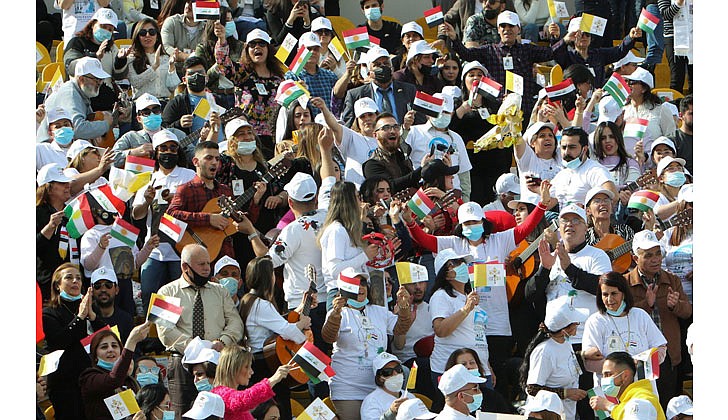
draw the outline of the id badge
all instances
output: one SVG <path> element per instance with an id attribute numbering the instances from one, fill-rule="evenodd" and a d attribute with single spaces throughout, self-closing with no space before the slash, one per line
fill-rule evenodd
<path id="1" fill-rule="evenodd" d="M 487 119 L 490 115 L 489 111 L 485 108 L 478 108 L 477 110 L 480 116 L 483 120 Z"/>
<path id="2" fill-rule="evenodd" d="M 236 179 L 232 181 L 232 185 L 233 193 L 235 196 L 239 196 L 243 194 L 245 190 L 243 180 L 239 179 Z"/>
<path id="3" fill-rule="evenodd" d="M 624 343 L 622 341 L 621 337 L 614 335 L 610 335 L 607 339 L 607 353 L 609 354 L 618 351 L 627 351 L 624 347 Z"/>
<path id="4" fill-rule="evenodd" d="M 265 88 L 264 84 L 260 83 L 256 83 L 255 85 L 257 90 L 260 95 L 268 95 L 267 89 Z"/>
<path id="5" fill-rule="evenodd" d="M 513 57 L 509 56 L 505 56 L 507 57 L 503 57 L 503 65 L 505 70 L 513 70 Z"/>
<path id="6" fill-rule="evenodd" d="M 367 317 L 365 316 L 361 318 L 362 329 L 369 330 L 373 328 L 372 325 L 371 320 Z"/>
<path id="7" fill-rule="evenodd" d="M 150 0 L 150 8 L 158 10 L 159 8 L 159 0 Z"/>

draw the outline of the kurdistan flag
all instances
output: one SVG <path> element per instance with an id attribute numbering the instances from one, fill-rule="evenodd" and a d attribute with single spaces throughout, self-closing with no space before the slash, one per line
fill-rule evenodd
<path id="1" fill-rule="evenodd" d="M 617 103 L 622 108 L 627 104 L 631 90 L 622 76 L 615 72 L 614 72 L 605 84 L 603 89 L 608 92 Z"/>
<path id="2" fill-rule="evenodd" d="M 90 204 L 86 193 L 83 193 L 71 201 L 64 209 L 64 216 L 69 220 L 66 226 L 66 228 L 70 237 L 76 239 L 80 238 L 86 231 L 95 225 L 94 219 L 91 210 Z"/>
<path id="3" fill-rule="evenodd" d="M 427 196 L 421 187 L 407 203 L 408 207 L 419 217 L 417 218 L 423 218 L 429 214 L 435 206 L 431 199 Z"/>

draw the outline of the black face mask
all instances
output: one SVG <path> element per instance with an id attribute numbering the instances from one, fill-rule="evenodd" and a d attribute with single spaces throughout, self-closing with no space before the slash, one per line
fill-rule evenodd
<path id="1" fill-rule="evenodd" d="M 424 65 L 420 65 L 419 70 L 423 75 L 437 76 L 439 69 L 437 66 Z"/>
<path id="2" fill-rule="evenodd" d="M 204 90 L 206 85 L 205 76 L 196 72 L 195 74 L 186 77 L 188 88 L 193 92 L 200 92 Z"/>
<path id="3" fill-rule="evenodd" d="M 178 154 L 174 153 L 163 153 L 159 155 L 157 160 L 162 167 L 166 169 L 172 169 L 177 165 L 178 161 Z"/>
<path id="4" fill-rule="evenodd" d="M 211 277 L 210 274 L 206 277 L 199 274 L 194 270 L 190 267 L 190 269 L 193 275 L 193 278 L 191 279 L 192 283 L 198 287 L 202 287 L 203 286 L 208 282 Z"/>
<path id="5" fill-rule="evenodd" d="M 388 66 L 384 66 L 382 67 L 377 67 L 373 70 L 374 76 L 374 80 L 380 84 L 384 84 L 389 83 L 392 79 L 392 68 Z"/>
<path id="6" fill-rule="evenodd" d="M 500 12 L 498 9 L 484 9 L 485 18 L 488 20 L 491 20 L 496 18 Z"/>

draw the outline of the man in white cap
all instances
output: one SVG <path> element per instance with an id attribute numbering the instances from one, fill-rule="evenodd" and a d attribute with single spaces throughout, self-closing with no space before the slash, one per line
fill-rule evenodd
<path id="1" fill-rule="evenodd" d="M 285 79 L 290 80 L 300 80 L 304 81 L 312 97 L 319 97 L 323 99 L 326 104 L 331 103 L 332 90 L 338 79 L 337 75 L 332 71 L 325 68 L 318 67 L 323 48 L 318 35 L 312 32 L 307 32 L 300 36 L 298 44 L 298 48 L 306 48 L 311 52 L 311 56 L 305 64 L 302 71 L 297 75 L 290 71 L 285 74 Z M 314 109 L 312 115 L 312 119 L 321 111 Z"/>
<path id="2" fill-rule="evenodd" d="M 222 397 L 211 392 L 205 391 L 200 391 L 197 396 L 191 408 L 181 416 L 185 418 L 200 420 L 210 419 L 213 416 L 222 419 L 225 414 L 225 406 Z"/>
<path id="3" fill-rule="evenodd" d="M 469 201 L 471 189 L 470 176 L 471 164 L 464 141 L 458 133 L 448 128 L 454 111 L 454 101 L 451 96 L 438 92 L 434 96 L 443 100 L 443 108 L 438 117 L 427 116 L 427 122 L 423 124 L 413 125 L 404 140 L 411 148 L 409 155 L 415 169 L 420 167 L 422 160 L 433 152 L 433 144 L 437 149 L 438 145 L 445 149 L 444 154 L 438 154 L 438 157 L 448 155 L 450 166 L 459 166 L 458 176 L 454 178 L 453 183 L 454 188 L 462 191 L 463 200 Z"/>
<path id="4" fill-rule="evenodd" d="M 102 267 L 97 269 L 92 273 L 90 282 L 93 289 L 93 307 L 97 317 L 97 321 L 110 327 L 117 326 L 121 335 L 120 339 L 125 342 L 134 326 L 132 315 L 115 304 L 115 299 L 119 291 L 118 281 L 116 275 L 112 269 L 106 267 Z"/>
<path id="5" fill-rule="evenodd" d="M 211 281 L 218 283 L 225 287 L 230 294 L 236 309 L 239 307 L 240 299 L 239 301 L 238 293 L 243 284 L 240 266 L 236 260 L 228 256 L 224 256 L 215 263 L 213 274 Z"/>
<path id="6" fill-rule="evenodd" d="M 401 403 L 396 414 L 396 420 L 429 420 L 437 417 L 437 413 L 430 412 L 425 404 L 418 398 L 411 398 Z"/>
<path id="7" fill-rule="evenodd" d="M 439 52 L 433 48 L 424 40 L 419 40 L 411 43 L 407 52 L 407 56 L 404 68 L 396 71 L 393 75 L 394 80 L 415 85 L 417 90 L 431 95 L 442 90 L 443 82 L 436 75 L 439 69 L 435 64 L 435 55 Z"/>
<path id="8" fill-rule="evenodd" d="M 91 121 L 87 119 L 88 115 L 93 114 L 94 110 L 91 105 L 91 99 L 99 96 L 99 88 L 110 75 L 103 70 L 101 63 L 97 58 L 89 57 L 84 57 L 76 60 L 74 76 L 69 78 L 69 81 L 63 83 L 59 89 L 48 97 L 45 103 L 45 108 L 49 110 L 61 108 L 65 110 L 71 121 L 74 131 L 74 138 L 91 139 L 102 136 L 118 124 L 119 114 L 105 111 L 103 120 Z M 44 141 L 49 138 L 47 119 L 42 122 L 37 131 L 37 141 Z"/>
<path id="9" fill-rule="evenodd" d="M 405 67 L 405 62 L 410 45 L 414 42 L 420 40 L 424 40 L 424 34 L 423 29 L 419 24 L 414 21 L 410 21 L 403 25 L 401 31 L 401 41 L 404 48 L 400 48 L 401 51 L 395 56 L 392 59 L 393 68 L 397 71 Z"/>
<path id="10" fill-rule="evenodd" d="M 635 234 L 632 244 L 633 258 L 637 266 L 625 276 L 629 282 L 634 300 L 634 306 L 643 309 L 649 314 L 667 340 L 667 346 L 668 354 L 660 365 L 660 374 L 657 384 L 661 403 L 665 406 L 671 397 L 675 395 L 677 390 L 681 390 L 681 383 L 677 383 L 677 369 L 682 360 L 681 345 L 685 338 L 682 333 L 680 323 L 692 316 L 693 307 L 683 289 L 681 279 L 673 273 L 662 269 L 662 265 L 664 249 L 654 233 L 648 230 L 644 230 Z"/>
<path id="11" fill-rule="evenodd" d="M 320 67 L 331 71 L 339 78 L 346 74 L 346 55 L 342 55 L 338 60 L 331 50 L 330 44 L 332 40 L 336 35 L 331 22 L 328 18 L 321 16 L 314 19 L 311 23 L 311 32 L 318 36 L 321 46 L 319 64 Z"/>
<path id="12" fill-rule="evenodd" d="M 36 144 L 36 171 L 38 171 L 44 166 L 50 163 L 58 163 L 62 168 L 68 165 L 66 154 L 74 138 L 74 131 L 70 116 L 63 108 L 57 108 L 53 109 L 49 109 L 46 114 L 46 120 L 48 124 L 47 132 L 50 141 Z"/>
<path id="13" fill-rule="evenodd" d="M 497 21 L 498 15 L 506 9 L 506 1 L 496 0 L 475 0 L 476 4 L 481 6 L 482 10 L 480 13 L 475 13 L 467 19 L 463 32 L 463 41 L 466 48 L 475 48 L 487 44 L 494 44 L 499 42 L 500 38 L 498 31 Z"/>
<path id="14" fill-rule="evenodd" d="M 508 203 L 511 201 L 520 199 L 520 188 L 518 175 L 509 172 L 499 176 L 494 187 L 497 197 L 494 201 L 482 207 L 484 211 L 493 211 L 497 210 L 511 212 L 508 208 Z"/>
<path id="15" fill-rule="evenodd" d="M 148 93 L 144 93 L 135 100 L 136 120 L 142 128 L 137 131 L 129 131 L 120 137 L 111 148 L 116 152 L 114 160 L 114 166 L 118 168 L 123 168 L 127 157 L 129 156 L 149 158 L 154 158 L 154 148 L 152 144 L 152 137 L 162 129 L 162 106 L 159 100 L 154 96 Z M 185 133 L 177 128 L 170 127 L 166 129 L 174 134 L 179 141 L 185 138 Z M 191 142 L 186 149 L 187 155 L 191 157 L 194 147 L 194 142 Z M 187 162 L 179 162 L 186 166 Z"/>
<path id="16" fill-rule="evenodd" d="M 414 85 L 393 80 L 393 70 L 391 61 L 388 51 L 379 47 L 371 47 L 367 53 L 369 76 L 372 82 L 347 91 L 345 99 L 344 109 L 341 116 L 346 126 L 351 127 L 354 120 L 354 102 L 363 97 L 369 97 L 374 100 L 380 113 L 387 112 L 394 115 L 396 122 L 401 125 L 405 123 L 405 117 L 411 109 L 411 105 L 414 101 L 416 90 Z M 425 116 L 421 113 L 414 116 L 414 122 L 418 124 L 425 122 Z M 378 0 L 366 0 L 370 2 L 375 2 Z"/>
<path id="17" fill-rule="evenodd" d="M 457 364 L 444 372 L 439 381 L 438 388 L 445 398 L 445 406 L 435 419 L 440 420 L 475 419 L 470 413 L 480 409 L 482 403 L 483 395 L 478 384 L 485 383 L 485 378 L 473 376 L 463 364 Z"/>
<path id="18" fill-rule="evenodd" d="M 681 395 L 672 398 L 667 405 L 666 416 L 667 420 L 693 420 L 693 401 L 686 395 Z"/>

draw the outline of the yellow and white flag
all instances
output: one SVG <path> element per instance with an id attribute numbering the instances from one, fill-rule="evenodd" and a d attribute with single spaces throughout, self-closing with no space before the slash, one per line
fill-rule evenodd
<path id="1" fill-rule="evenodd" d="M 589 14 L 584 13 L 581 18 L 580 29 L 584 32 L 588 32 L 595 35 L 599 36 L 603 36 L 607 23 L 607 19 Z"/>
<path id="2" fill-rule="evenodd" d="M 136 413 L 140 410 L 132 390 L 128 389 L 112 396 L 104 399 L 104 402 L 109 410 L 114 420 L 118 420 L 123 419 Z"/>

